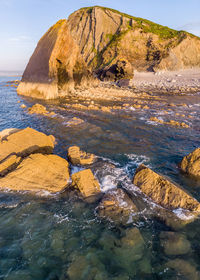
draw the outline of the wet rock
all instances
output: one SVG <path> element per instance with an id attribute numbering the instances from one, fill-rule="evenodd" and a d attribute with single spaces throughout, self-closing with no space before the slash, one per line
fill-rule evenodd
<path id="1" fill-rule="evenodd" d="M 95 156 L 93 154 L 87 153 L 83 151 L 82 152 L 78 146 L 71 146 L 68 150 L 68 155 L 70 162 L 74 165 L 88 165 L 92 164 L 95 160 Z"/>
<path id="2" fill-rule="evenodd" d="M 151 121 L 157 122 L 163 124 L 165 122 L 163 120 L 159 119 L 156 117 L 151 117 L 150 120 Z"/>
<path id="3" fill-rule="evenodd" d="M 183 215 L 181 215 L 182 217 L 177 216 L 176 214 L 169 210 L 164 208 L 157 207 L 154 212 L 153 215 L 153 217 L 159 220 L 159 221 L 164 222 L 167 226 L 176 231 L 183 229 L 185 226 L 191 223 L 196 219 L 196 215 L 194 214 L 191 215 L 192 212 L 186 211 L 181 210 Z"/>
<path id="4" fill-rule="evenodd" d="M 97 254 L 92 253 L 88 253 L 85 257 L 80 255 L 75 257 L 69 267 L 67 271 L 67 274 L 68 278 L 66 279 L 75 280 L 79 279 L 82 280 L 86 279 L 91 280 L 95 279 L 99 280 L 103 280 L 107 278 L 104 266 L 99 260 L 96 255 Z"/>
<path id="5" fill-rule="evenodd" d="M 29 155 L 32 153 L 40 152 L 45 153 L 49 153 L 53 152 L 55 139 L 52 135 L 48 136 L 43 133 L 37 131 L 33 129 L 28 127 L 28 128 L 21 130 L 9 135 L 5 138 L 2 139 L 0 143 L 0 162 L 5 159 L 11 155 L 15 155 L 24 157 L 25 156 Z"/>
<path id="6" fill-rule="evenodd" d="M 193 151 L 193 152 L 188 155 L 184 157 L 181 163 L 181 170 L 186 173 L 190 175 L 199 177 L 200 179 L 200 148 L 198 148 Z"/>
<path id="7" fill-rule="evenodd" d="M 126 224 L 132 222 L 137 219 L 137 214 L 138 210 L 136 206 L 125 192 L 121 189 L 115 189 L 106 193 L 103 198 L 98 207 L 98 213 L 100 217 L 104 218 L 104 217 L 118 224 L 123 223 L 121 224 Z"/>
<path id="8" fill-rule="evenodd" d="M 134 178 L 133 182 L 136 186 L 140 188 L 142 192 L 151 198 L 152 200 L 160 205 L 169 209 L 174 209 L 181 208 L 192 211 L 200 211 L 200 203 L 195 199 L 178 186 L 172 183 L 160 175 L 159 175 L 150 169 L 143 165 L 140 165 L 137 169 Z"/>
<path id="9" fill-rule="evenodd" d="M 83 121 L 85 120 L 83 120 L 79 118 L 75 117 L 71 119 L 67 122 L 68 126 L 74 126 L 79 125 L 85 122 Z"/>
<path id="10" fill-rule="evenodd" d="M 160 235 L 160 243 L 163 248 L 166 255 L 182 255 L 187 254 L 191 251 L 191 247 L 190 243 L 183 234 L 174 232 L 161 232 Z"/>
<path id="11" fill-rule="evenodd" d="M 114 249 L 114 252 L 116 256 L 116 258 L 120 266 L 128 272 L 129 274 L 134 275 L 136 272 L 137 268 L 138 267 L 134 266 L 134 263 L 142 258 L 144 253 L 145 245 L 144 240 L 138 228 L 133 228 L 131 229 L 127 229 L 124 237 L 122 237 L 121 242 L 121 246 Z"/>
<path id="12" fill-rule="evenodd" d="M 40 104 L 36 104 L 34 105 L 30 108 L 28 109 L 28 113 L 31 114 L 38 114 L 48 116 L 56 113 L 51 112 L 51 114 L 46 108 L 46 107 Z"/>
<path id="13" fill-rule="evenodd" d="M 23 109 L 27 107 L 25 104 L 22 104 L 20 107 Z"/>
<path id="14" fill-rule="evenodd" d="M 62 191 L 66 187 L 69 180 L 68 162 L 64 159 L 58 156 L 54 155 L 32 154 L 21 162 L 18 167 L 0 180 L 0 189 L 8 189 L 18 191 L 30 191 L 35 192 L 46 191 L 54 193 Z"/>
<path id="15" fill-rule="evenodd" d="M 20 162 L 21 161 L 21 157 L 17 157 L 16 155 L 12 155 L 7 158 L 1 163 L 0 164 L 0 176 L 3 176 L 10 171 L 15 169 Z"/>
<path id="16" fill-rule="evenodd" d="M 180 259 L 176 259 L 168 261 L 165 265 L 166 268 L 170 268 L 174 270 L 185 279 L 190 280 L 198 280 L 200 279 L 200 275 L 199 271 L 197 271 L 195 266 L 191 264 L 187 261 Z"/>
<path id="17" fill-rule="evenodd" d="M 181 123 L 177 121 L 171 120 L 168 122 L 165 123 L 173 126 L 176 126 L 185 128 L 189 128 L 189 125 L 185 124 L 187 123 L 181 122 Z"/>
<path id="18" fill-rule="evenodd" d="M 72 186 L 78 189 L 85 198 L 99 194 L 101 192 L 99 183 L 98 182 L 95 178 L 91 170 L 90 169 L 86 169 L 73 174 L 72 177 Z"/>

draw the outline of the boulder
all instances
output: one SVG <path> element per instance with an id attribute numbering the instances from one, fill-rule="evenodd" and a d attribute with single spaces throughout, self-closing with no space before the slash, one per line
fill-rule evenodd
<path id="1" fill-rule="evenodd" d="M 77 146 L 71 146 L 68 150 L 68 155 L 70 162 L 74 165 L 89 165 L 93 163 L 95 159 L 95 156 L 92 154 L 90 154 L 80 150 L 81 149 Z"/>
<path id="2" fill-rule="evenodd" d="M 29 155 L 33 153 L 39 153 L 37 152 L 47 153 L 47 154 L 52 152 L 54 148 L 54 144 L 55 140 L 53 136 L 52 135 L 48 136 L 43 133 L 37 131 L 29 127 L 22 130 L 16 132 L 7 136 L 5 140 L 5 136 L 0 142 L 0 163 L 7 158 L 12 155 L 21 156 L 23 157 Z"/>
<path id="3" fill-rule="evenodd" d="M 160 238 L 161 248 L 162 246 L 166 255 L 183 255 L 188 253 L 191 251 L 191 247 L 190 243 L 183 234 L 174 232 L 161 232 L 160 234 Z"/>
<path id="4" fill-rule="evenodd" d="M 137 214 L 138 210 L 136 206 L 126 193 L 121 189 L 115 189 L 107 192 L 104 196 L 98 207 L 98 213 L 100 217 L 104 217 L 118 224 L 123 223 L 121 224 L 126 224 L 131 222 L 137 218 Z"/>
<path id="5" fill-rule="evenodd" d="M 4 177 L 0 179 L 0 189 L 8 189 L 16 191 L 31 191 L 33 192 L 46 191 L 54 193 L 64 190 L 68 183 L 69 179 L 69 175 L 68 162 L 64 159 L 56 155 L 32 154 L 22 161 L 16 169 Z"/>
<path id="6" fill-rule="evenodd" d="M 186 173 L 190 175 L 199 177 L 200 179 L 200 148 L 198 148 L 196 149 L 188 155 L 184 157 L 182 161 L 180 167 L 181 165 L 181 170 Z"/>
<path id="7" fill-rule="evenodd" d="M 101 192 L 99 183 L 98 182 L 95 178 L 91 170 L 90 169 L 86 169 L 73 174 L 72 177 L 72 186 L 78 189 L 85 198 L 95 195 L 99 194 Z"/>
<path id="8" fill-rule="evenodd" d="M 150 197 L 153 201 L 162 206 L 172 210 L 174 209 L 181 208 L 191 211 L 200 211 L 200 204 L 197 200 L 187 193 L 179 186 L 176 185 L 160 175 L 143 165 L 140 165 L 137 169 L 134 178 L 133 182 L 136 186 L 140 188 L 143 193 Z"/>

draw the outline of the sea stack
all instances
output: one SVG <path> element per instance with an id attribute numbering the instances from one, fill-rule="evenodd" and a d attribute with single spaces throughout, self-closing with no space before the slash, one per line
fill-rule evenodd
<path id="1" fill-rule="evenodd" d="M 46 33 L 40 40 L 24 72 L 21 83 L 18 87 L 18 94 L 44 99 L 52 99 L 67 95 L 72 93 L 76 87 L 89 87 L 96 84 L 96 76 L 101 80 L 119 82 L 133 79 L 134 70 L 141 71 L 176 70 L 196 67 L 200 67 L 200 38 L 184 31 L 177 31 L 161 25 L 152 22 L 148 20 L 131 16 L 112 9 L 96 6 L 94 7 L 82 8 L 70 15 L 68 19 L 60 20 L 53 26 Z"/>

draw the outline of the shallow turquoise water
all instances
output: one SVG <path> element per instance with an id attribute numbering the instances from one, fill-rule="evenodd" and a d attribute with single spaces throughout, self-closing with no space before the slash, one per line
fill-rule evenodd
<path id="1" fill-rule="evenodd" d="M 193 181 L 180 173 L 177 166 L 183 156 L 200 146 L 199 136 L 200 128 L 200 95 L 189 96 L 166 97 L 165 102 L 178 104 L 187 103 L 188 107 L 173 107 L 170 116 L 161 115 L 162 103 L 151 106 L 151 110 L 118 112 L 113 115 L 101 112 L 79 112 L 66 108 L 66 102 L 57 101 L 45 103 L 49 110 L 57 113 L 53 119 L 42 116 L 28 115 L 26 110 L 20 108 L 19 99 L 28 106 L 35 104 L 34 100 L 17 96 L 15 87 L 5 87 L 5 83 L 9 78 L 0 77 L 0 130 L 13 127 L 22 128 L 29 126 L 47 134 L 52 134 L 56 137 L 57 143 L 55 153 L 67 159 L 67 150 L 70 145 L 79 145 L 82 149 L 97 154 L 102 160 L 92 167 L 104 191 L 112 187 L 119 187 L 131 190 L 137 202 L 141 201 L 145 205 L 137 222 L 122 226 L 117 226 L 110 222 L 99 218 L 95 209 L 98 203 L 88 204 L 66 192 L 62 194 L 49 197 L 39 197 L 25 193 L 0 192 L 0 279 L 92 279 L 199 279 L 197 273 L 200 269 L 200 224 L 199 219 L 178 231 L 191 243 L 191 249 L 189 253 L 178 255 L 167 255 L 164 251 L 159 238 L 161 231 L 175 231 L 151 215 L 154 210 L 152 204 L 144 200 L 131 183 L 135 169 L 142 162 L 148 165 L 154 170 L 166 175 L 183 186 L 200 201 L 199 183 Z M 163 118 L 177 119 L 176 112 L 194 116 L 183 121 L 190 125 L 190 129 L 182 129 L 161 125 L 157 125 L 148 121 L 151 116 L 159 116 Z M 122 238 L 134 227 L 140 230 L 144 243 L 138 252 L 125 250 L 121 242 Z M 187 273 L 179 273 L 165 264 L 173 259 L 175 264 L 178 258 L 192 266 Z M 66 121 L 75 116 L 85 121 L 81 126 L 69 127 Z M 108 162 L 114 163 L 115 168 L 109 168 Z M 182 266 L 186 267 L 185 263 L 181 262 Z"/>

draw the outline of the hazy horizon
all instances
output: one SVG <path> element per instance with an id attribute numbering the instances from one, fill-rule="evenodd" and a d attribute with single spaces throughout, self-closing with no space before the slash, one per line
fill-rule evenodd
<path id="1" fill-rule="evenodd" d="M 0 72 L 8 72 L 12 71 L 17 72 L 23 72 L 39 40 L 49 27 L 56 23 L 59 19 L 66 18 L 74 11 L 82 7 L 95 5 L 104 6 L 119 10 L 134 16 L 145 18 L 157 23 L 179 30 L 185 30 L 198 36 L 200 36 L 200 22 L 199 18 L 200 2 L 199 0 L 192 0 L 188 2 L 187 0 L 171 0 L 160 2 L 160 0 L 142 0 L 127 0 L 125 6 L 122 1 L 106 0 L 101 1 L 89 0 L 85 1 L 79 0 L 74 0 L 70 5 L 64 0 L 32 0 L 28 1 L 24 0 L 19 1 L 15 0 L 0 0 L 1 9 L 0 10 L 0 24 L 5 27 L 0 29 L 1 42 L 0 49 Z"/>

